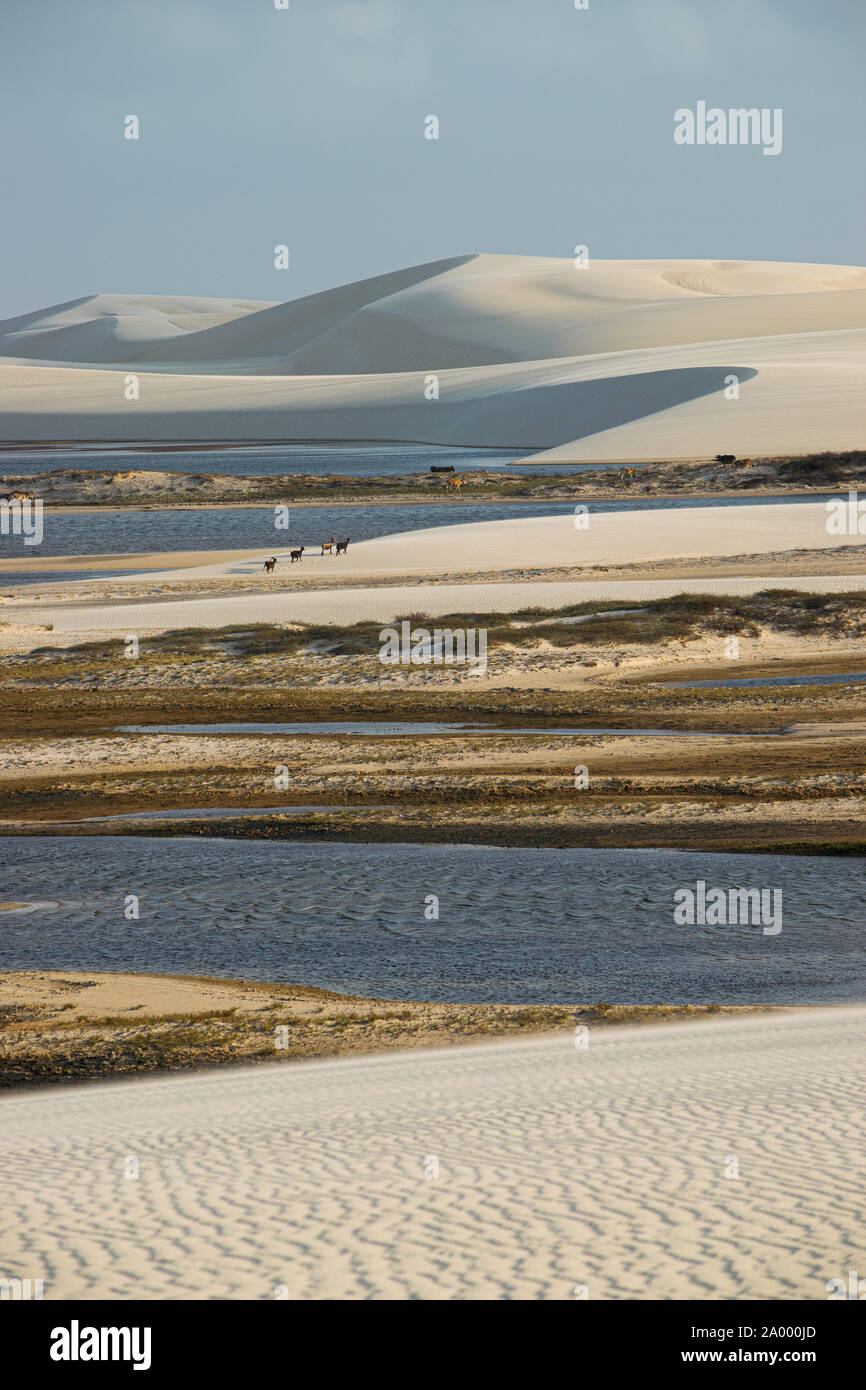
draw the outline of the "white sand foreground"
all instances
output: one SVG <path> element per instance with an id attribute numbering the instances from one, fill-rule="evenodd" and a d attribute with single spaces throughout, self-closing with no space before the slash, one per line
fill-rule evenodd
<path id="1" fill-rule="evenodd" d="M 576 1049 L 569 1035 L 535 1040 L 43 1091 L 0 1100 L 0 1166 L 4 1219 L 2 1276 L 44 1279 L 46 1298 L 394 1299 L 825 1299 L 827 1281 L 866 1267 L 866 1240 L 858 1216 L 866 1173 L 862 1141 L 862 1097 L 866 1076 L 866 1006 L 717 1021 L 591 1031 L 588 1049 Z M 140 1176 L 124 1177 L 132 1156 Z"/>

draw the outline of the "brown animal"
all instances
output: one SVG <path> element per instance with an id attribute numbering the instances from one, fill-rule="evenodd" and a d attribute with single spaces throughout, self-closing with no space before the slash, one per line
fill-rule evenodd
<path id="1" fill-rule="evenodd" d="M 457 490 L 465 485 L 465 478 L 460 475 L 456 475 L 447 479 L 447 487 Z"/>
<path id="2" fill-rule="evenodd" d="M 345 554 L 347 551 L 350 540 L 348 537 L 347 539 L 336 544 L 336 555 Z"/>
<path id="3" fill-rule="evenodd" d="M 264 562 L 264 568 L 265 572 L 270 574 L 275 568 L 277 561 L 277 557 L 272 557 Z"/>
<path id="4" fill-rule="evenodd" d="M 633 478 L 636 476 L 636 470 L 633 468 L 622 468 L 619 475 L 621 480 Z"/>
<path id="5" fill-rule="evenodd" d="M 326 552 L 331 553 L 335 544 L 335 539 L 331 538 L 330 542 L 321 542 L 321 556 L 324 556 Z"/>
<path id="6" fill-rule="evenodd" d="M 291 563 L 294 563 L 296 560 L 300 562 L 305 548 L 305 546 L 300 546 L 302 547 L 290 551 L 290 557 Z"/>

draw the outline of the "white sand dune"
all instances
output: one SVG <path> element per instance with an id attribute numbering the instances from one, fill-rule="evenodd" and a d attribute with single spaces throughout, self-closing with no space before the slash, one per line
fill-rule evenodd
<path id="1" fill-rule="evenodd" d="M 260 307 L 244 302 L 101 296 L 0 323 L 0 439 L 292 440 L 361 439 L 544 449 L 565 446 L 574 458 L 708 457 L 718 452 L 764 453 L 856 448 L 863 442 L 866 367 L 866 269 L 759 262 L 646 261 L 594 262 L 581 271 L 569 260 L 506 256 L 466 256 L 415 267 L 282 305 Z M 127 400 L 118 372 L 132 367 L 140 378 L 139 400 Z M 727 378 L 739 379 L 739 400 L 726 399 Z M 438 377 L 438 399 L 425 396 L 431 372 Z M 195 331 L 206 318 L 223 321 Z"/>
<path id="2" fill-rule="evenodd" d="M 600 385 L 616 399 L 620 420 L 611 423 L 613 410 L 599 429 L 589 420 L 585 434 L 535 456 L 535 464 L 567 460 L 608 462 L 700 458 L 716 452 L 733 453 L 742 458 L 861 448 L 866 432 L 866 331 L 852 330 L 673 348 L 626 354 L 592 364 L 608 371 Z M 681 400 L 668 405 L 645 390 L 650 364 L 671 389 L 686 382 L 685 371 L 717 374 L 710 391 L 684 392 Z M 715 383 L 720 375 L 738 377 L 738 398 L 730 399 Z M 730 363 L 748 363 L 745 370 Z"/>
<path id="3" fill-rule="evenodd" d="M 862 1145 L 862 1097 L 866 1076 L 866 1008 L 844 1007 L 734 1020 L 591 1031 L 589 1048 L 577 1050 L 570 1035 L 535 1040 L 43 1091 L 0 1100 L 0 1169 L 4 1192 L 3 1269 L 5 1277 L 44 1278 L 46 1298 L 289 1299 L 825 1299 L 827 1281 L 866 1267 L 860 1209 L 866 1169 Z M 139 1178 L 124 1178 L 130 1155 L 137 1161 Z"/>
<path id="4" fill-rule="evenodd" d="M 219 363 L 304 374 L 400 373 L 579 356 L 684 343 L 862 327 L 866 321 L 866 268 L 769 262 L 650 261 L 594 261 L 579 269 L 568 259 L 504 255 L 468 255 L 415 266 L 283 304 L 139 296 L 93 296 L 0 323 L 0 351 L 7 355 L 75 362 L 148 362 Z"/>

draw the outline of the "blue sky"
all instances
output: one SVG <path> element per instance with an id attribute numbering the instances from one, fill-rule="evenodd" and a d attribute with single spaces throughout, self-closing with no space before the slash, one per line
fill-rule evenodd
<path id="1" fill-rule="evenodd" d="M 863 264 L 866 221 L 862 55 L 866 48 L 865 0 L 594 0 L 580 12 L 570 0 L 292 0 L 286 12 L 263 0 L 4 0 L 0 6 L 0 186 L 3 192 L 1 316 L 100 291 L 202 295 L 284 300 L 402 266 L 474 251 L 569 256 L 576 244 L 587 244 L 593 257 L 764 259 Z M 784 144 L 779 157 L 763 157 L 759 148 L 676 146 L 672 113 L 701 99 L 711 105 L 783 108 Z M 132 113 L 141 119 L 140 141 L 123 139 L 123 118 Z M 441 120 L 439 141 L 424 140 L 424 117 L 433 112 Z M 273 269 L 273 247 L 290 246 L 290 270 Z"/>

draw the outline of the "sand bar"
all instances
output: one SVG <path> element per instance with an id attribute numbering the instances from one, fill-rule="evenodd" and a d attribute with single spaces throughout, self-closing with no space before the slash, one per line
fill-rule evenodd
<path id="1" fill-rule="evenodd" d="M 290 623 L 348 625 L 362 621 L 390 622 L 402 615 L 421 613 L 431 615 L 513 612 L 534 606 L 552 609 L 590 601 L 617 600 L 630 603 L 688 593 L 745 595 L 780 587 L 807 592 L 833 593 L 856 592 L 864 588 L 864 577 L 856 575 L 814 576 L 781 581 L 777 578 L 733 578 L 706 580 L 656 580 L 416 586 L 315 591 L 297 595 L 283 593 L 88 607 L 4 608 L 6 619 L 16 623 L 51 623 L 56 633 L 140 632 L 228 626 L 249 623 Z"/>

